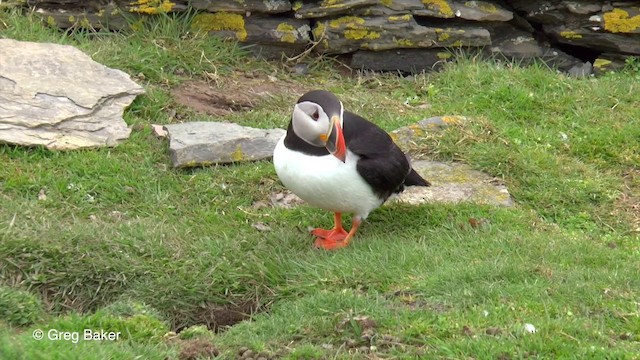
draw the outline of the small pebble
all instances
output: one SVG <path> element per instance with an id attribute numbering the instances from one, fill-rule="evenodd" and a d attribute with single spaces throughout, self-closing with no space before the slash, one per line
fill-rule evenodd
<path id="1" fill-rule="evenodd" d="M 242 358 L 248 360 L 249 358 L 253 358 L 255 354 L 254 351 L 250 350 L 246 350 L 242 356 Z"/>
<path id="2" fill-rule="evenodd" d="M 524 326 L 524 328 L 525 332 L 530 333 L 536 333 L 537 331 L 537 330 L 534 325 L 530 324 L 531 323 L 526 323 Z"/>
<path id="3" fill-rule="evenodd" d="M 300 63 L 301 64 L 296 64 L 293 68 L 293 73 L 297 75 L 304 75 L 308 73 L 309 69 L 309 68 L 308 64 Z"/>

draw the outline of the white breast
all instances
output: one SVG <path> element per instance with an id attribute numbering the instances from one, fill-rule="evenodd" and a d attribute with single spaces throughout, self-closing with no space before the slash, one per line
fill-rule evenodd
<path id="1" fill-rule="evenodd" d="M 285 186 L 306 202 L 312 205 L 328 211 L 353 213 L 365 219 L 372 210 L 380 206 L 383 201 L 374 193 L 372 189 L 358 173 L 356 167 L 358 156 L 347 150 L 346 162 L 344 163 L 332 155 L 320 156 L 311 156 L 298 152 L 290 150 L 284 146 L 284 136 L 278 143 L 274 151 L 273 160 L 277 175 Z"/>

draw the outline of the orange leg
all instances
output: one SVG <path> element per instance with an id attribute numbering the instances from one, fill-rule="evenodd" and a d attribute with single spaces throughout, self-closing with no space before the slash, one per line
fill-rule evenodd
<path id="1" fill-rule="evenodd" d="M 342 225 L 341 217 L 341 213 L 336 212 L 334 215 L 334 222 L 335 224 L 333 229 L 328 230 L 317 228 L 311 231 L 311 234 L 319 238 L 326 239 L 331 239 L 335 241 L 341 241 L 347 236 L 347 232 L 345 230 Z"/>
<path id="2" fill-rule="evenodd" d="M 331 237 L 317 237 L 314 243 L 315 247 L 327 250 L 333 250 L 341 248 L 346 247 L 350 242 L 360 225 L 361 221 L 360 217 L 354 216 L 352 222 L 352 226 L 349 232 L 344 231 L 340 225 L 341 230 L 346 233 L 346 236 L 340 234 L 339 236 Z M 336 213 L 336 219 L 341 218 Z"/>

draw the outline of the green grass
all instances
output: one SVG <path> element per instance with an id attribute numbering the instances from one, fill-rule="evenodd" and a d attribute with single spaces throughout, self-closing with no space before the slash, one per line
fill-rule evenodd
<path id="1" fill-rule="evenodd" d="M 125 121 L 136 128 L 131 137 L 117 148 L 58 152 L 0 144 L 0 280 L 1 289 L 0 358 L 25 359 L 185 358 L 193 337 L 214 343 L 224 358 L 233 358 L 241 347 L 291 359 L 326 358 L 594 358 L 637 359 L 640 352 L 638 201 L 640 197 L 640 74 L 635 69 L 594 79 L 572 79 L 540 65 L 524 68 L 466 57 L 439 73 L 403 78 L 393 75 L 342 76 L 331 59 L 311 59 L 311 72 L 302 78 L 290 75 L 287 66 L 251 59 L 235 44 L 188 32 L 189 16 L 162 17 L 129 34 L 74 31 L 63 34 L 13 10 L 0 10 L 1 36 L 23 40 L 55 42 L 77 46 L 96 60 L 130 74 L 147 89 L 125 113 Z M 179 106 L 171 99 L 170 87 L 194 79 L 224 82 L 247 70 L 294 82 L 305 89 L 324 88 L 336 92 L 348 107 L 389 130 L 435 115 L 463 115 L 468 121 L 425 137 L 421 154 L 443 161 L 462 161 L 505 181 L 518 206 L 509 209 L 475 205 L 388 205 L 372 213 L 349 248 L 330 254 L 312 249 L 307 226 L 330 226 L 331 215 L 310 207 L 252 209 L 251 204 L 282 188 L 269 161 L 187 170 L 171 169 L 166 142 L 153 137 L 147 124 L 207 118 Z M 252 111 L 227 115 L 226 120 L 257 127 L 285 127 L 294 97 L 278 94 L 259 103 Z M 35 341 L 32 336 L 34 329 L 82 332 L 86 328 L 125 333 L 119 341 Z M 215 335 L 196 330 L 180 339 L 170 332 L 194 325 L 218 323 L 249 305 L 259 310 L 252 318 Z M 273 230 L 260 233 L 250 225 L 264 221 Z M 537 327 L 535 335 L 523 331 L 526 322 Z M 481 227 L 470 226 L 469 219 L 486 219 Z M 17 307 L 32 296 L 29 307 Z M 42 188 L 48 199 L 37 200 Z"/>

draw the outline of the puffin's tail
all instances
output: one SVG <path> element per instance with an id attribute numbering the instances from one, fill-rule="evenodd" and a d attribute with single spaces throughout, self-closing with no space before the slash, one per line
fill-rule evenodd
<path id="1" fill-rule="evenodd" d="M 423 178 L 412 168 L 407 176 L 404 181 L 403 185 L 408 186 L 429 186 L 431 185 L 428 181 Z"/>

